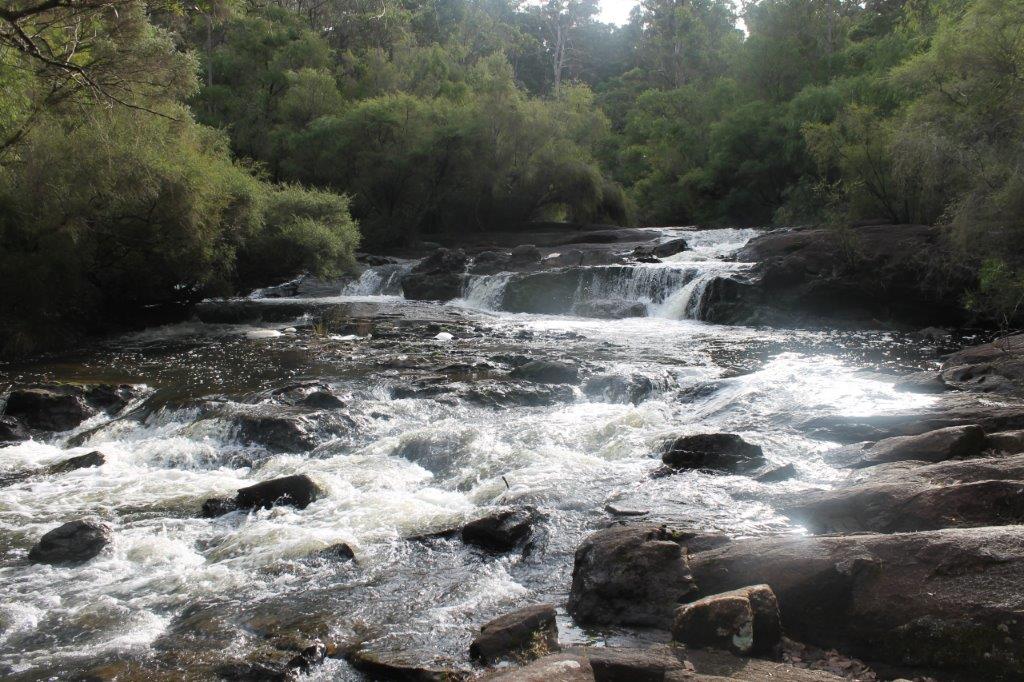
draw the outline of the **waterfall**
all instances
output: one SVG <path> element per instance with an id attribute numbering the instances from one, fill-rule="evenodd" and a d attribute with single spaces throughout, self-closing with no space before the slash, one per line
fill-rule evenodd
<path id="1" fill-rule="evenodd" d="M 411 269 L 413 263 L 395 263 L 366 268 L 357 280 L 348 283 L 342 288 L 341 296 L 402 296 L 401 277 Z"/>
<path id="2" fill-rule="evenodd" d="M 492 275 L 475 275 L 466 277 L 463 287 L 462 298 L 453 303 L 468 307 L 489 310 L 501 310 L 503 297 L 507 285 L 514 273 L 504 272 Z"/>
<path id="3" fill-rule="evenodd" d="M 650 309 L 659 305 L 668 297 L 686 285 L 697 273 L 694 269 L 686 267 L 655 265 L 638 265 L 636 266 L 614 266 L 588 269 L 588 276 L 581 277 L 575 296 L 575 302 L 599 300 L 614 300 L 632 303 L 642 303 Z"/>

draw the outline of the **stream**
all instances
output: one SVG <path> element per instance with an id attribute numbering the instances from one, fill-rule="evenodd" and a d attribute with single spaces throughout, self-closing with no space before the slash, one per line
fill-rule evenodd
<path id="1" fill-rule="evenodd" d="M 899 374 L 937 365 L 938 351 L 915 338 L 886 332 L 804 331 L 712 325 L 693 319 L 709 277 L 750 267 L 728 260 L 756 231 L 662 229 L 664 240 L 684 235 L 692 248 L 658 262 L 625 270 L 610 265 L 587 268 L 574 300 L 614 299 L 642 305 L 647 316 L 612 320 L 503 311 L 513 273 L 471 276 L 460 299 L 445 304 L 405 301 L 399 282 L 409 263 L 374 267 L 333 296 L 307 299 L 255 297 L 211 304 L 200 320 L 128 334 L 80 351 L 0 367 L 3 386 L 34 381 L 114 382 L 145 386 L 119 417 L 97 416 L 73 431 L 0 449 L 0 475 L 23 472 L 99 449 L 106 464 L 59 475 L 27 477 L 0 489 L 0 678 L 21 680 L 68 679 L 84 670 L 126 660 L 196 679 L 224 657 L 241 660 L 279 633 L 329 630 L 333 638 L 416 663 L 468 667 L 467 646 L 479 624 L 519 606 L 545 601 L 558 605 L 562 643 L 612 641 L 636 633 L 579 630 L 564 613 L 575 549 L 586 534 L 617 519 L 607 508 L 631 510 L 647 520 L 742 536 L 798 530 L 773 511 L 772 500 L 828 485 L 840 475 L 819 457 L 831 444 L 801 431 L 801 421 L 823 415 L 867 415 L 926 405 L 935 397 L 894 391 Z M 689 471 L 659 477 L 661 446 L 675 435 L 732 432 L 762 447 L 771 466 L 796 465 L 795 479 L 762 484 L 749 477 Z M 542 515 L 528 553 L 491 554 L 463 545 L 458 537 L 408 540 L 461 525 L 501 506 L 533 505 Z M 201 519 L 201 503 L 255 482 L 296 473 L 309 474 L 327 494 L 303 510 L 287 507 Z M 27 563 L 27 548 L 51 527 L 82 516 L 101 517 L 114 527 L 112 547 L 83 566 L 46 566 Z M 239 438 L 238 414 L 296 414 L 308 432 L 309 447 L 268 446 Z M 508 370 L 530 359 L 558 360 L 580 368 L 580 384 L 546 385 L 510 379 Z M 282 404 L 280 389 L 317 381 L 341 402 L 327 408 Z M 338 658 L 310 670 L 309 679 L 366 679 Z M 317 553 L 341 542 L 352 548 L 357 561 L 337 561 Z"/>

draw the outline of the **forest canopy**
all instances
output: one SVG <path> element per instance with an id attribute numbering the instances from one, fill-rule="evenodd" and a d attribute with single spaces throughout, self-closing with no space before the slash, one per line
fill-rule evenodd
<path id="1" fill-rule="evenodd" d="M 1024 299 L 1024 80 L 1024 4 L 1015 0 L 703 0 L 641 0 L 623 27 L 600 23 L 595 0 L 153 0 L 13 0 L 0 9 L 0 268 L 9 346 L 34 346 L 50 324 L 128 318 L 307 270 L 328 276 L 352 267 L 354 249 L 395 247 L 546 220 L 627 224 L 788 225 L 801 223 L 912 222 L 943 225 L 960 258 L 979 274 L 980 288 L 969 304 L 989 316 L 1012 320 Z"/>

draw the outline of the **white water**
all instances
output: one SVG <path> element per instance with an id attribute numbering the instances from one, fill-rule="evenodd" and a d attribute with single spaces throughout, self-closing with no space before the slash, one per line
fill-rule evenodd
<path id="1" fill-rule="evenodd" d="M 413 262 L 404 262 L 396 264 L 368 267 L 363 271 L 358 279 L 345 285 L 341 293 L 342 296 L 398 296 L 402 295 L 401 282 L 402 276 L 408 272 L 414 264 Z"/>
<path id="2" fill-rule="evenodd" d="M 613 502 L 650 509 L 654 519 L 735 534 L 754 534 L 790 528 L 764 499 L 769 492 L 798 495 L 838 476 L 818 455 L 830 445 L 797 429 L 797 420 L 818 415 L 868 415 L 930 404 L 934 397 L 899 393 L 875 365 L 907 349 L 887 334 L 818 333 L 715 326 L 684 318 L 703 278 L 738 266 L 720 257 L 750 236 L 737 231 L 687 232 L 696 248 L 614 290 L 641 295 L 667 272 L 698 271 L 663 300 L 661 317 L 608 321 L 549 315 L 490 313 L 390 299 L 360 304 L 360 315 L 375 305 L 387 336 L 374 330 L 358 343 L 312 338 L 304 331 L 263 339 L 245 339 L 249 326 L 188 324 L 132 335 L 80 362 L 35 367 L 39 375 L 76 377 L 110 368 L 179 398 L 140 421 L 110 422 L 79 447 L 66 447 L 66 435 L 0 449 L 0 473 L 23 472 L 97 449 L 108 457 L 104 466 L 57 476 L 33 476 L 0 491 L 0 678 L 64 679 L 101 661 L 166 656 L 166 641 L 184 611 L 198 604 L 220 603 L 228 615 L 259 605 L 283 614 L 327 611 L 336 632 L 357 634 L 375 647 L 422 651 L 421 661 L 436 657 L 465 663 L 469 639 L 481 623 L 516 606 L 539 601 L 565 602 L 575 548 L 586 533 L 608 521 L 603 506 Z M 640 373 L 658 384 L 653 395 L 637 405 L 608 403 L 576 391 L 573 399 L 545 407 L 486 408 L 461 399 L 391 398 L 391 391 L 438 375 L 443 367 L 517 355 L 566 359 L 591 373 Z M 314 451 L 272 454 L 234 441 L 228 421 L 208 413 L 205 397 L 225 396 L 219 407 L 229 413 L 252 408 L 243 401 L 252 391 L 308 376 L 330 382 L 349 404 L 338 412 L 354 422 L 352 432 L 323 437 Z M 800 479 L 768 486 L 748 478 L 691 472 L 652 480 L 660 444 L 676 434 L 731 431 L 763 446 L 772 465 L 796 464 Z M 530 557 L 483 558 L 454 542 L 427 549 L 401 538 L 458 524 L 507 502 L 535 504 L 546 514 L 544 551 Z M 211 519 L 197 517 L 202 501 L 260 480 L 301 472 L 311 475 L 328 494 L 302 511 L 284 507 Z M 26 551 L 47 529 L 80 516 L 100 516 L 114 527 L 113 546 L 82 566 L 46 567 L 27 563 Z M 202 656 L 240 655 L 263 642 L 236 626 L 224 645 L 207 645 Z M 351 544 L 360 563 L 356 567 L 306 560 L 310 553 L 339 542 Z M 496 277 L 468 285 L 465 300 L 492 306 L 504 285 Z M 341 662 L 316 672 L 324 679 L 359 679 Z M 101 416 L 81 428 L 104 424 Z"/>

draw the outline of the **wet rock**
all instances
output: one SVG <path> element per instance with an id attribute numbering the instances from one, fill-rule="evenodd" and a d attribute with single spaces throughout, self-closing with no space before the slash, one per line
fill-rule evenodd
<path id="1" fill-rule="evenodd" d="M 461 294 L 468 256 L 461 249 L 453 250 L 443 248 L 437 250 L 418 264 L 402 278 L 402 288 L 406 298 L 412 300 L 429 300 L 446 301 L 458 298 Z"/>
<path id="2" fill-rule="evenodd" d="M 921 371 L 905 376 L 894 384 L 894 388 L 897 390 L 915 393 L 932 394 L 942 393 L 951 389 L 942 380 L 938 371 Z"/>
<path id="3" fill-rule="evenodd" d="M 1024 395 L 1024 333 L 1000 338 L 990 343 L 967 348 L 952 355 L 944 362 L 940 373 L 941 381 L 948 385 L 961 390 L 1012 395 Z"/>
<path id="4" fill-rule="evenodd" d="M 77 426 L 95 413 L 85 401 L 84 392 L 80 387 L 54 385 L 14 389 L 10 394 L 5 409 L 7 415 L 16 419 L 29 428 L 46 431 L 66 431 Z"/>
<path id="5" fill-rule="evenodd" d="M 867 443 L 849 446 L 825 453 L 823 457 L 832 465 L 854 468 L 862 468 L 884 463 L 905 460 L 914 460 L 935 462 L 956 458 L 979 457 L 987 442 L 983 430 L 978 424 L 943 428 L 917 435 L 887 438 L 874 443 Z"/>
<path id="6" fill-rule="evenodd" d="M 675 238 L 664 242 L 660 243 L 653 247 L 653 255 L 661 258 L 665 258 L 687 250 L 689 247 L 685 238 Z"/>
<path id="7" fill-rule="evenodd" d="M 991 433 L 986 436 L 985 449 L 1000 453 L 1011 454 L 1015 454 L 1024 452 L 1024 430 L 1016 430 Z"/>
<path id="8" fill-rule="evenodd" d="M 1024 632 L 1024 534 L 1020 525 L 896 534 L 837 537 L 808 537 L 790 536 L 736 540 L 715 549 L 690 554 L 689 563 L 701 597 L 754 584 L 768 584 L 777 596 L 783 628 L 798 640 L 897 665 L 913 665 L 965 671 L 980 678 L 1014 678 L 1024 675 L 1024 662 L 1019 653 Z"/>
<path id="9" fill-rule="evenodd" d="M 688 670 L 684 657 L 684 652 L 674 647 L 663 645 L 645 648 L 605 647 L 589 647 L 583 650 L 593 672 L 594 682 L 659 682 L 672 672 L 679 672 Z"/>
<path id="10" fill-rule="evenodd" d="M 696 589 L 681 546 L 673 534 L 658 526 L 617 526 L 599 531 L 589 536 L 576 551 L 568 610 L 581 625 L 629 625 L 667 628 L 673 620 L 675 608 Z"/>
<path id="11" fill-rule="evenodd" d="M 413 657 L 406 658 L 403 654 L 392 652 L 378 652 L 361 648 L 345 654 L 345 658 L 353 667 L 367 675 L 374 680 L 399 680 L 405 682 L 457 682 L 468 679 L 470 676 L 467 672 L 451 667 L 415 663 Z"/>
<path id="12" fill-rule="evenodd" d="M 471 658 L 489 663 L 505 658 L 534 658 L 559 650 L 555 607 L 549 604 L 541 604 L 525 607 L 499 617 L 482 626 L 480 632 L 471 643 L 469 651 Z"/>
<path id="13" fill-rule="evenodd" d="M 66 523 L 47 532 L 30 551 L 28 557 L 31 562 L 49 564 L 82 563 L 88 561 L 98 555 L 111 542 L 112 530 L 109 525 L 95 520 L 84 519 Z"/>
<path id="14" fill-rule="evenodd" d="M 19 421 L 13 417 L 5 415 L 0 415 L 0 446 L 10 445 L 11 444 L 28 440 L 31 436 L 27 428 Z"/>
<path id="15" fill-rule="evenodd" d="M 510 372 L 510 377 L 538 383 L 551 384 L 574 384 L 579 383 L 579 371 L 576 366 L 561 362 L 546 360 L 532 360 L 517 367 Z"/>
<path id="16" fill-rule="evenodd" d="M 333 393 L 332 389 L 325 384 L 318 382 L 304 382 L 275 389 L 270 394 L 273 399 L 286 405 L 304 407 L 312 409 L 338 409 L 346 406 L 346 402 Z"/>
<path id="17" fill-rule="evenodd" d="M 765 655 L 771 653 L 781 640 L 781 630 L 778 603 L 774 594 L 768 585 L 761 584 L 705 597 L 680 607 L 676 612 L 672 628 L 673 639 L 693 648 L 715 648 L 743 655 Z"/>
<path id="18" fill-rule="evenodd" d="M 612 299 L 596 299 L 581 301 L 575 304 L 572 309 L 572 313 L 578 316 L 602 319 L 617 319 L 643 317 L 647 316 L 647 308 L 643 303 Z"/>
<path id="19" fill-rule="evenodd" d="M 638 508 L 629 507 L 617 504 L 608 504 L 604 506 L 604 510 L 612 516 L 625 517 L 638 517 L 648 515 L 651 510 Z"/>
<path id="20" fill-rule="evenodd" d="M 764 483 L 780 482 L 794 478 L 797 474 L 796 466 L 791 463 L 775 468 L 771 469 L 754 477 L 756 481 Z"/>
<path id="21" fill-rule="evenodd" d="M 571 402 L 576 398 L 571 386 L 562 384 L 538 384 L 507 381 L 485 380 L 470 383 L 464 382 L 455 382 L 417 381 L 404 385 L 397 385 L 391 388 L 391 397 L 397 399 L 413 398 L 420 399 L 435 399 L 453 403 L 466 402 L 485 407 L 502 408 L 527 406 L 532 407 Z"/>
<path id="22" fill-rule="evenodd" d="M 337 543 L 315 553 L 318 558 L 342 562 L 348 562 L 357 560 L 355 554 L 351 547 L 346 543 Z"/>
<path id="23" fill-rule="evenodd" d="M 590 378 L 583 386 L 583 393 L 591 399 L 614 403 L 631 403 L 635 405 L 647 399 L 655 391 L 655 384 L 649 377 L 639 374 L 604 374 Z"/>
<path id="24" fill-rule="evenodd" d="M 235 500 L 238 507 L 247 509 L 256 508 L 263 508 L 268 509 L 276 505 L 282 505 L 293 506 L 299 509 L 304 509 L 323 495 L 323 491 L 306 474 L 298 474 L 266 481 L 238 490 Z"/>
<path id="25" fill-rule="evenodd" d="M 311 420 L 305 415 L 266 410 L 247 414 L 239 414 L 232 417 L 236 439 L 244 444 L 261 446 L 273 452 L 304 452 L 312 449 L 318 444 Z"/>
<path id="26" fill-rule="evenodd" d="M 69 458 L 63 461 L 50 466 L 46 469 L 46 473 L 51 474 L 60 474 L 83 468 L 100 467 L 106 462 L 105 457 L 101 451 L 94 451 L 85 454 Z"/>
<path id="27" fill-rule="evenodd" d="M 533 527 L 538 518 L 537 511 L 531 507 L 503 510 L 468 523 L 462 529 L 461 537 L 464 543 L 494 552 L 508 552 L 525 543 L 533 533 Z"/>
<path id="28" fill-rule="evenodd" d="M 1014 456 L 968 460 L 955 460 L 934 464 L 915 462 L 899 462 L 861 470 L 847 482 L 833 490 L 806 493 L 786 505 L 782 512 L 813 532 L 896 532 L 938 529 L 952 527 L 989 526 L 1021 523 L 1024 519 L 1024 456 Z"/>
<path id="29" fill-rule="evenodd" d="M 510 254 L 493 251 L 485 251 L 476 255 L 470 264 L 468 269 L 471 274 L 489 275 L 501 272 L 508 271 L 512 268 Z"/>
<path id="30" fill-rule="evenodd" d="M 525 244 L 514 247 L 511 251 L 510 256 L 510 260 L 513 265 L 519 267 L 534 265 L 540 263 L 542 258 L 541 252 L 535 245 L 529 244 Z"/>
<path id="31" fill-rule="evenodd" d="M 225 515 L 238 510 L 239 506 L 234 499 L 220 498 L 211 498 L 204 501 L 201 510 L 201 516 L 205 518 L 213 518 Z"/>
<path id="32" fill-rule="evenodd" d="M 761 447 L 747 442 L 736 434 L 714 433 L 683 436 L 666 443 L 663 449 L 662 460 L 665 464 L 674 469 L 702 469 L 734 473 L 749 473 L 766 464 Z"/>

